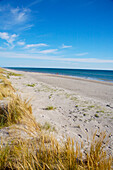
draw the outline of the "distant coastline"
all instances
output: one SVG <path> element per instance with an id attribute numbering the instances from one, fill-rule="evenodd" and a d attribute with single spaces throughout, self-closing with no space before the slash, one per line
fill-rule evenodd
<path id="1" fill-rule="evenodd" d="M 11 69 L 19 71 L 33 72 L 44 73 L 52 74 L 61 75 L 68 76 L 72 77 L 83 78 L 91 80 L 95 80 L 103 82 L 109 82 L 113 83 L 113 70 L 101 70 L 85 69 L 72 69 L 56 68 L 35 68 L 19 67 L 6 67 L 4 68 Z"/>

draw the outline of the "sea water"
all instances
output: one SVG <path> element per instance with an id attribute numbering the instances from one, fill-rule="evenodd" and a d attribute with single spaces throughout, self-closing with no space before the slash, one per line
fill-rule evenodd
<path id="1" fill-rule="evenodd" d="M 22 68 L 18 67 L 7 67 L 7 68 L 16 70 L 21 71 L 34 72 L 45 73 L 54 74 L 65 75 L 70 76 L 83 78 L 87 79 L 91 79 L 101 81 L 105 81 L 112 82 L 113 84 L 113 70 L 99 70 L 83 69 L 70 69 L 54 68 L 32 68 L 20 67 Z"/>

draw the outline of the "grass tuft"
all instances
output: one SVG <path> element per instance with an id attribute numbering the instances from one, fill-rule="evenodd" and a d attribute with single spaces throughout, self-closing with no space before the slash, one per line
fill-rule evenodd
<path id="1" fill-rule="evenodd" d="M 29 105 L 29 101 L 25 100 L 23 101 L 18 95 L 14 95 L 14 93 L 11 97 L 11 98 L 6 106 L 4 106 L 3 110 L 1 107 L 0 110 L 0 119 L 1 117 L 0 122 L 1 126 L 9 126 L 13 124 L 17 124 L 21 122 L 21 121 L 25 116 L 26 118 L 28 114 L 32 114 L 32 109 L 30 103 Z"/>
<path id="2" fill-rule="evenodd" d="M 4 76 L 0 74 L 0 99 L 1 101 L 4 97 L 8 97 L 12 95 L 12 94 L 15 90 L 11 84 L 10 81 L 7 80 L 5 76 L 4 78 Z"/>
<path id="3" fill-rule="evenodd" d="M 105 113 L 104 110 L 99 110 L 101 111 L 97 111 L 97 113 Z"/>
<path id="4" fill-rule="evenodd" d="M 35 87 L 35 84 L 27 84 L 27 86 L 31 87 Z"/>
<path id="5" fill-rule="evenodd" d="M 93 115 L 97 118 L 99 118 L 99 115 L 97 114 Z"/>
<path id="6" fill-rule="evenodd" d="M 55 110 L 56 108 L 57 107 L 49 106 L 44 109 L 46 110 Z"/>
<path id="7" fill-rule="evenodd" d="M 39 128 L 46 130 L 52 131 L 56 131 L 55 127 L 52 126 L 49 122 L 45 122 L 45 124 Z"/>

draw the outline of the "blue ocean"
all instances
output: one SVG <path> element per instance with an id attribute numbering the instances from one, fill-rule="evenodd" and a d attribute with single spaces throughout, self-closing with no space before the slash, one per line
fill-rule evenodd
<path id="1" fill-rule="evenodd" d="M 24 68 L 20 67 L 22 68 L 18 67 L 7 67 L 7 68 L 16 70 L 20 71 L 33 72 L 45 73 L 54 74 L 65 75 L 69 76 L 78 77 L 82 78 L 96 80 L 101 81 L 105 81 L 112 82 L 113 84 L 113 70 L 98 70 L 82 69 L 67 69 L 51 68 Z"/>

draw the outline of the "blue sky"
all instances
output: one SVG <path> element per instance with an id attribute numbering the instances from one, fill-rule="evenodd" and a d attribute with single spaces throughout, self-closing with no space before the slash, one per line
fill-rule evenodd
<path id="1" fill-rule="evenodd" d="M 113 0 L 28 0 L 0 0 L 0 66 L 3 67 L 11 66 L 26 67 L 40 67 L 63 68 L 76 68 L 109 69 L 113 69 Z"/>

